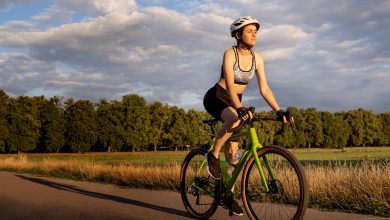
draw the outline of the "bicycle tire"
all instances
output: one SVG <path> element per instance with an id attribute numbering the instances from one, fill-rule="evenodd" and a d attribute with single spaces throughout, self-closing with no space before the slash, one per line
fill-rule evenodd
<path id="1" fill-rule="evenodd" d="M 184 205 L 189 214 L 193 217 L 199 219 L 207 219 L 211 217 L 215 212 L 218 207 L 219 195 L 218 191 L 220 184 L 220 180 L 216 180 L 211 177 L 208 173 L 206 166 L 204 163 L 205 159 L 204 156 L 206 152 L 200 149 L 194 149 L 186 156 L 181 167 L 180 180 L 180 187 L 181 197 Z M 198 177 L 196 174 L 203 163 L 203 167 L 200 171 Z"/>
<path id="2" fill-rule="evenodd" d="M 261 184 L 260 175 L 253 155 L 250 157 L 245 166 L 241 186 L 243 203 L 246 211 L 250 219 L 292 219 L 296 220 L 303 219 L 308 203 L 309 198 L 308 191 L 308 185 L 305 173 L 302 166 L 293 154 L 286 149 L 278 146 L 269 146 L 261 149 L 257 152 L 265 174 L 269 188 L 269 192 L 265 192 Z M 263 161 L 263 156 L 266 156 L 275 177 L 275 181 L 271 180 L 270 175 Z"/>

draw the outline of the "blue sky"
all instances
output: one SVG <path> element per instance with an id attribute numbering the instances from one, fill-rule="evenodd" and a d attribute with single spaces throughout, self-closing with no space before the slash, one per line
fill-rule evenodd
<path id="1" fill-rule="evenodd" d="M 85 99 L 97 102 L 101 99 L 116 100 L 127 94 L 135 93 L 145 97 L 149 103 L 155 100 L 188 109 L 203 110 L 202 100 L 205 92 L 218 81 L 223 52 L 236 43 L 229 35 L 229 24 L 240 15 L 252 15 L 261 21 L 261 27 L 255 49 L 264 56 L 267 78 L 279 104 L 284 108 L 291 106 L 302 108 L 312 107 L 325 111 L 345 111 L 358 108 L 371 109 L 376 112 L 390 112 L 390 42 L 390 2 L 385 0 L 368 1 L 362 0 L 346 0 L 335 3 L 324 0 L 310 1 L 266 0 L 262 1 L 244 0 L 165 1 L 161 0 L 138 1 L 130 0 L 69 0 L 65 1 L 1 0 L 0 5 L 0 88 L 11 96 L 28 95 L 62 96 L 66 98 Z M 259 94 L 256 79 L 249 84 L 244 97 L 244 106 L 254 106 L 260 110 L 270 110 Z"/>
<path id="2" fill-rule="evenodd" d="M 13 5 L 12 1 L 7 1 L 0 3 L 1 5 L 1 16 L 0 20 L 2 23 L 5 22 L 12 20 L 30 20 L 30 18 L 37 14 L 38 14 L 50 6 L 51 1 L 45 1 L 41 0 L 43 1 L 37 1 L 33 4 L 32 1 L 20 1 L 20 4 L 17 0 Z"/>

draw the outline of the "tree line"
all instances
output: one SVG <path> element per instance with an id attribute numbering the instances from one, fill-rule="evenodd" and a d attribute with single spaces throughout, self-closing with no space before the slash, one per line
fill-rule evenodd
<path id="1" fill-rule="evenodd" d="M 197 147 L 207 145 L 211 142 L 209 126 L 202 123 L 203 119 L 211 118 L 209 114 L 203 111 L 190 110 L 186 111 L 181 108 L 158 102 L 148 104 L 143 97 L 133 94 L 123 96 L 120 101 L 108 101 L 103 99 L 96 103 L 86 100 L 75 100 L 71 98 L 64 100 L 58 97 L 47 99 L 43 96 L 21 96 L 14 98 L 7 95 L 4 91 L 0 90 L 0 153 L 29 152 L 69 152 L 112 151 L 136 151 L 157 150 L 164 146 L 175 149 L 182 149 L 189 146 Z M 317 110 L 313 108 L 301 109 L 290 107 L 296 122 L 295 129 L 287 129 L 283 135 L 275 135 L 281 124 L 274 122 L 262 122 L 254 124 L 258 130 L 260 143 L 275 144 L 287 147 L 301 147 L 342 148 L 356 146 L 390 146 L 390 112 L 375 114 L 369 110 L 360 109 L 335 113 Z M 260 112 L 260 114 L 275 114 L 271 112 Z"/>

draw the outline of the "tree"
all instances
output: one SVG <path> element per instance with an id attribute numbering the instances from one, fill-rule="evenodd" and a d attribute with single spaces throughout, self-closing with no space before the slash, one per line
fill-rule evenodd
<path id="1" fill-rule="evenodd" d="M 201 121 L 205 119 L 203 113 L 199 112 L 192 109 L 190 110 L 189 110 L 185 117 L 185 122 L 187 129 L 187 137 L 185 142 L 184 145 L 197 146 L 201 146 L 207 144 L 210 140 L 210 129 L 208 125 L 204 125 Z"/>
<path id="2" fill-rule="evenodd" d="M 147 135 L 149 131 L 150 123 L 150 114 L 144 98 L 137 95 L 127 95 L 122 98 L 122 113 L 124 116 L 123 127 L 125 131 L 125 145 L 126 149 L 124 150 L 138 151 L 142 150 L 147 147 L 148 143 L 148 137 Z"/>
<path id="3" fill-rule="evenodd" d="M 150 121 L 149 139 L 149 143 L 153 146 L 154 151 L 157 151 L 157 146 L 162 143 L 162 136 L 163 132 L 168 120 L 169 114 L 169 106 L 163 104 L 159 102 L 154 102 L 149 106 L 150 114 L 151 114 Z"/>
<path id="4" fill-rule="evenodd" d="M 96 116 L 97 130 L 98 136 L 96 145 L 95 149 L 98 151 L 108 151 L 110 143 L 110 137 L 113 132 L 113 125 L 110 120 L 111 110 L 110 102 L 109 104 L 105 99 L 102 99 L 97 105 Z"/>
<path id="5" fill-rule="evenodd" d="M 110 151 L 120 151 L 124 145 L 125 144 L 126 132 L 125 127 L 124 129 L 123 123 L 125 120 L 125 116 L 122 111 L 123 107 L 122 102 L 117 101 L 113 101 L 111 104 L 111 115 L 110 119 L 111 121 L 114 126 L 113 131 L 113 133 L 110 138 L 110 142 L 109 147 L 110 145 Z"/>
<path id="6" fill-rule="evenodd" d="M 381 127 L 380 136 L 381 138 L 379 144 L 378 142 L 378 146 L 390 146 L 390 112 L 385 112 L 387 113 L 382 113 L 378 116 L 380 120 Z"/>
<path id="7" fill-rule="evenodd" d="M 327 112 L 323 112 L 321 118 L 322 116 L 323 126 L 323 135 L 324 137 L 322 146 L 327 147 L 344 148 L 347 144 L 348 139 L 350 131 L 347 122 L 343 120 L 343 114 L 336 114 Z"/>
<path id="8" fill-rule="evenodd" d="M 173 106 L 170 110 L 171 114 L 168 121 L 167 132 L 165 136 L 165 143 L 170 146 L 174 146 L 176 150 L 178 146 L 182 146 L 187 145 L 188 141 L 188 131 L 187 126 L 184 120 L 185 116 L 186 115 L 184 110 L 180 108 L 174 107 Z"/>
<path id="9" fill-rule="evenodd" d="M 348 123 L 344 118 L 345 114 L 343 113 L 335 113 L 335 122 L 336 132 L 336 147 L 341 148 L 343 148 L 347 146 L 349 137 L 351 132 L 351 130 L 349 126 L 348 127 Z"/>
<path id="10" fill-rule="evenodd" d="M 96 118 L 93 104 L 89 101 L 81 100 L 75 102 L 71 99 L 68 99 L 65 103 L 65 116 L 67 124 L 67 145 L 73 152 L 77 152 L 81 153 L 90 151 L 91 147 L 95 144 L 97 139 L 97 135 Z"/>
<path id="11" fill-rule="evenodd" d="M 97 106 L 97 127 L 98 137 L 96 146 L 96 150 L 112 152 L 110 151 L 120 151 L 124 143 L 125 130 L 122 126 L 122 121 L 123 117 L 121 113 L 121 103 L 116 101 L 109 103 L 105 100 L 100 100 L 100 102 Z"/>
<path id="12" fill-rule="evenodd" d="M 379 117 L 375 116 L 372 111 L 367 110 L 363 110 L 364 131 L 363 136 L 363 146 L 378 146 L 380 139 L 381 126 L 380 122 Z"/>
<path id="13" fill-rule="evenodd" d="M 34 151 L 47 152 L 72 151 L 76 152 L 99 151 L 142 151 L 152 146 L 155 151 L 159 145 L 165 145 L 171 147 L 182 147 L 188 145 L 200 147 L 211 143 L 210 132 L 210 127 L 200 121 L 212 117 L 206 112 L 191 109 L 187 112 L 180 108 L 157 102 L 147 105 L 143 97 L 132 94 L 123 96 L 121 101 L 109 101 L 102 99 L 99 103 L 95 104 L 87 100 L 75 101 L 69 98 L 65 103 L 65 109 L 61 105 L 61 101 L 57 96 L 46 100 L 43 96 L 33 97 L 22 96 L 15 98 L 9 97 L 4 91 L 0 89 L 0 152 L 29 152 Z M 258 131 L 259 142 L 266 144 L 276 144 L 287 147 L 331 147 L 342 148 L 346 146 L 390 146 L 390 113 L 386 112 L 378 115 L 369 110 L 359 109 L 346 112 L 318 112 L 315 108 L 303 109 L 289 108 L 296 122 L 296 131 L 289 129 L 281 136 L 276 136 L 276 131 L 280 128 L 281 124 L 277 122 L 262 122 L 254 124 Z M 270 112 L 263 112 L 260 114 L 270 114 Z"/>
<path id="14" fill-rule="evenodd" d="M 40 109 L 40 119 L 41 123 L 40 138 L 38 150 L 42 152 L 59 152 L 63 147 L 65 143 L 65 130 L 66 128 L 64 115 L 64 111 L 61 107 L 61 102 L 59 97 L 54 97 L 49 100 L 44 100 L 44 102 Z"/>
<path id="15" fill-rule="evenodd" d="M 7 115 L 7 119 L 9 126 L 9 137 L 7 141 L 8 148 L 9 152 L 29 152 L 35 150 L 39 139 L 41 123 L 39 119 L 39 107 L 45 98 L 41 97 L 36 97 L 30 98 L 26 96 L 21 96 L 16 99 L 12 99 L 9 103 L 9 110 Z"/>
<path id="16" fill-rule="evenodd" d="M 312 146 L 320 146 L 323 141 L 322 129 L 321 114 L 317 112 L 315 108 L 308 108 L 310 109 L 303 110 L 302 113 L 303 121 L 300 122 L 302 122 L 303 132 L 305 135 L 305 139 L 309 148 Z"/>
<path id="17" fill-rule="evenodd" d="M 363 109 L 357 109 L 359 110 L 354 110 L 347 112 L 345 116 L 345 120 L 347 121 L 349 126 L 351 130 L 350 136 L 348 142 L 348 146 L 354 147 L 355 146 L 363 146 L 364 144 L 364 120 Z"/>
<path id="18" fill-rule="evenodd" d="M 293 144 L 290 146 L 293 147 L 308 147 L 308 146 L 305 133 L 303 132 L 305 128 L 305 123 L 301 123 L 304 121 L 304 115 L 303 117 L 304 111 L 302 110 L 298 110 L 297 108 L 293 107 L 288 107 L 288 109 L 286 110 L 290 111 L 291 116 L 294 118 L 294 123 L 292 128 L 286 128 L 292 130 L 293 138 Z"/>
<path id="19" fill-rule="evenodd" d="M 324 112 L 322 113 L 323 129 L 323 134 L 324 136 L 323 143 L 322 145 L 327 148 L 337 147 L 336 143 L 335 136 L 337 132 L 335 126 L 335 118 L 334 114 L 328 112 Z"/>
<path id="20" fill-rule="evenodd" d="M 0 90 L 0 153 L 6 151 L 6 140 L 8 139 L 9 135 L 9 126 L 7 121 L 7 117 L 9 104 L 9 98 L 7 94 L 2 90 Z"/>

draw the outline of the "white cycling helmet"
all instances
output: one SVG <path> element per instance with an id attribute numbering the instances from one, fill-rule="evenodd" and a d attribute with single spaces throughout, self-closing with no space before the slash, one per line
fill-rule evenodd
<path id="1" fill-rule="evenodd" d="M 245 17 L 240 17 L 231 24 L 230 29 L 231 36 L 234 37 L 236 31 L 245 26 L 251 24 L 255 24 L 257 28 L 258 31 L 260 27 L 260 25 L 259 21 L 258 21 L 254 18 L 250 16 L 243 16 Z"/>

